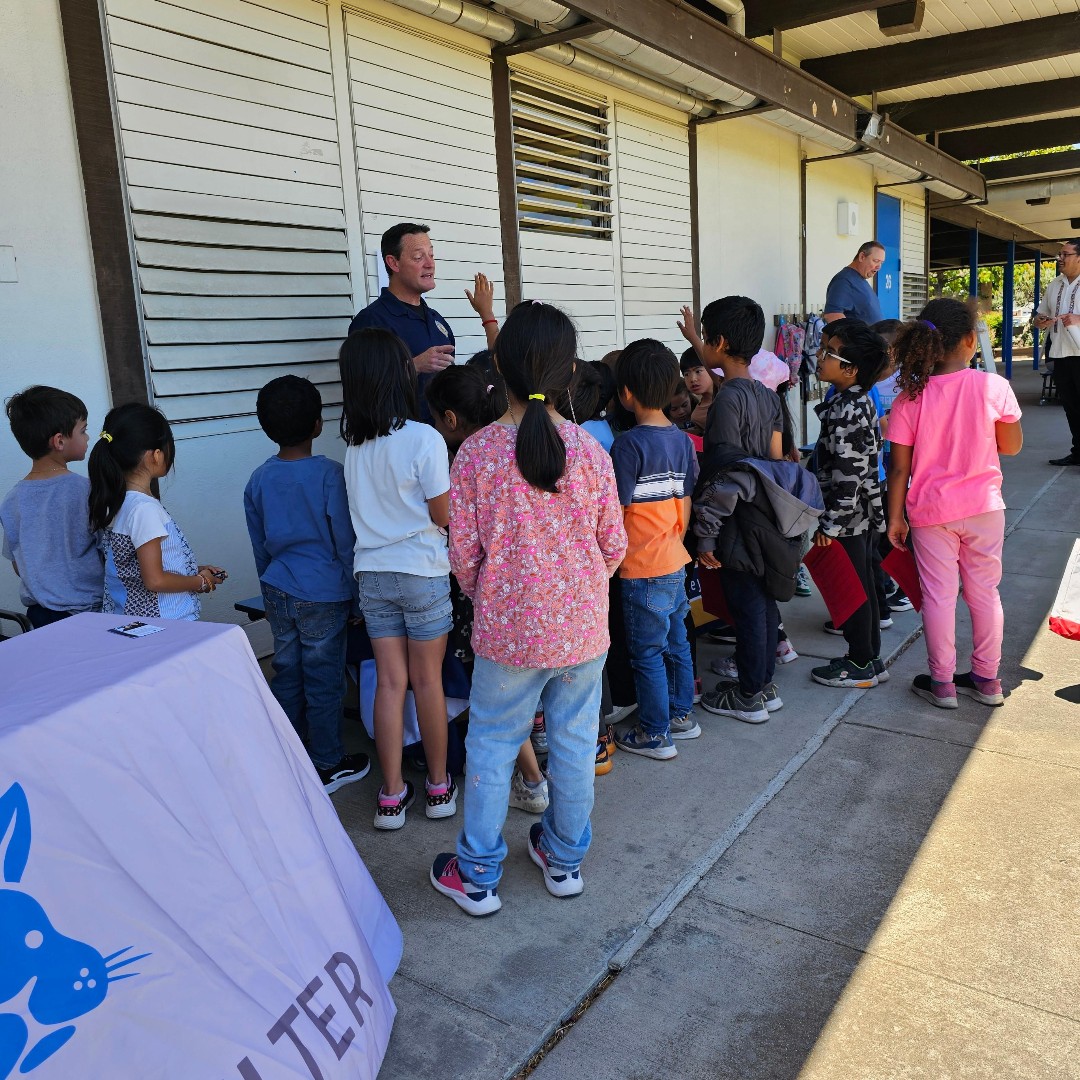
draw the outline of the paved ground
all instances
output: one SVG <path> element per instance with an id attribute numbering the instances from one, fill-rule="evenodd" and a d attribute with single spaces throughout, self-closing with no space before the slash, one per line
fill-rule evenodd
<path id="1" fill-rule="evenodd" d="M 1080 647 L 1048 634 L 1045 621 L 1067 553 L 1080 528 L 1080 469 L 1050 469 L 1045 460 L 1066 450 L 1060 409 L 1037 407 L 1039 381 L 1027 372 L 1014 381 L 1025 408 L 1026 451 L 1005 465 L 1010 534 L 1006 543 L 1004 709 L 992 710 L 965 700 L 953 714 L 937 710 L 911 694 L 907 684 L 926 665 L 916 615 L 898 616 L 884 643 L 895 654 L 889 683 L 870 691 L 833 691 L 809 682 L 811 658 L 835 655 L 839 640 L 819 631 L 826 614 L 817 597 L 785 605 L 784 621 L 803 659 L 777 672 L 785 708 L 758 728 L 701 713 L 703 735 L 667 764 L 618 753 L 614 772 L 598 779 L 593 848 L 583 869 L 587 889 L 581 899 L 558 901 L 548 895 L 524 848 L 531 816 L 510 811 L 502 912 L 475 922 L 430 888 L 426 870 L 437 851 L 452 849 L 457 822 L 431 822 L 418 815 L 398 834 L 376 834 L 371 825 L 376 776 L 334 795 L 341 817 L 403 928 L 406 954 L 391 988 L 400 1011 L 381 1079 L 497 1080 L 518 1075 L 547 1043 L 536 1079 L 708 1080 L 977 1078 L 987 1080 L 1080 1078 L 1080 923 L 1077 912 L 1080 751 Z"/>

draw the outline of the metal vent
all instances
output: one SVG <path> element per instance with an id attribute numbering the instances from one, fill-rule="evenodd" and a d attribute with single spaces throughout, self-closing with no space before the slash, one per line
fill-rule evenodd
<path id="1" fill-rule="evenodd" d="M 563 90 L 515 75 L 511 81 L 511 94 L 518 217 L 522 229 L 610 239 L 613 208 L 607 108 L 606 103 L 572 95 Z"/>

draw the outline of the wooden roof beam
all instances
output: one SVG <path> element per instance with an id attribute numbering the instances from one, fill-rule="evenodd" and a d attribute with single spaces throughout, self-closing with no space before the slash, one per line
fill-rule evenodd
<path id="1" fill-rule="evenodd" d="M 793 114 L 854 141 L 856 104 L 814 78 L 688 5 L 674 6 L 669 0 L 635 0 L 634 4 L 614 0 L 567 0 L 567 6 L 588 20 L 617 31 L 778 106 Z"/>
<path id="2" fill-rule="evenodd" d="M 988 181 L 1020 179 L 1063 172 L 1080 171 L 1080 150 L 1069 150 L 1012 159 L 983 162 L 978 167 Z"/>
<path id="3" fill-rule="evenodd" d="M 913 133 L 920 134 L 957 129 L 1028 117 L 1080 107 L 1080 77 L 1066 78 L 892 103 L 881 108 L 892 120 Z"/>
<path id="4" fill-rule="evenodd" d="M 1001 240 L 1013 240 L 1022 245 L 1040 249 L 1053 255 L 1057 249 L 1056 242 L 1044 234 L 998 216 L 971 204 L 950 200 L 932 199 L 929 206 L 932 230 L 934 220 L 943 221 L 966 229 L 977 228 L 981 234 Z"/>
<path id="5" fill-rule="evenodd" d="M 802 64 L 804 70 L 847 94 L 860 95 L 1048 58 L 1080 51 L 1080 11 L 951 34 L 881 47 L 805 60 Z"/>
<path id="6" fill-rule="evenodd" d="M 939 147 L 948 154 L 965 161 L 1058 146 L 1069 146 L 1080 141 L 1080 116 L 1034 121 L 995 127 L 975 128 L 941 134 L 938 140 Z"/>
<path id="7" fill-rule="evenodd" d="M 757 37 L 770 35 L 775 29 L 784 30 L 883 8 L 896 4 L 896 0 L 745 0 L 746 22 L 746 36 Z"/>

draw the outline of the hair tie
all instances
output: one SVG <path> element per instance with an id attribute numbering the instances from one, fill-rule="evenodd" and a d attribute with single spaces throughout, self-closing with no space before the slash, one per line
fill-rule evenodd
<path id="1" fill-rule="evenodd" d="M 924 320 L 919 320 L 919 323 L 928 327 L 933 330 L 937 331 L 937 327 L 933 323 L 928 320 L 922 319 Z"/>
<path id="2" fill-rule="evenodd" d="M 113 441 L 113 436 L 109 433 L 104 430 L 100 433 L 99 438 L 106 440 L 110 445 Z"/>
<path id="3" fill-rule="evenodd" d="M 494 384 L 488 384 L 486 387 L 486 392 L 489 394 L 493 392 L 494 388 Z"/>
<path id="4" fill-rule="evenodd" d="M 530 394 L 529 397 L 530 401 L 536 400 L 541 402 L 545 401 L 545 394 Z"/>

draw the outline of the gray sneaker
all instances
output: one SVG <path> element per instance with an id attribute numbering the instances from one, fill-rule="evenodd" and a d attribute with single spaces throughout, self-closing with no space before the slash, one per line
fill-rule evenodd
<path id="1" fill-rule="evenodd" d="M 669 725 L 669 733 L 672 739 L 679 740 L 688 740 L 698 738 L 701 734 L 700 726 L 692 716 L 688 716 L 672 718 Z"/>
<path id="2" fill-rule="evenodd" d="M 541 814 L 548 808 L 549 802 L 548 784 L 546 778 L 536 787 L 531 787 L 527 785 L 520 771 L 515 769 L 512 779 L 508 805 L 531 814 Z"/>
<path id="3" fill-rule="evenodd" d="M 775 683 L 770 683 L 764 689 L 762 693 L 767 711 L 770 713 L 775 712 L 783 707 L 783 703 L 780 697 L 778 689 Z"/>
<path id="4" fill-rule="evenodd" d="M 701 706 L 713 714 L 731 716 L 744 722 L 753 724 L 762 723 L 768 720 L 769 715 L 764 696 L 760 693 L 750 698 L 744 698 L 737 685 L 720 683 L 714 690 L 703 695 Z"/>

